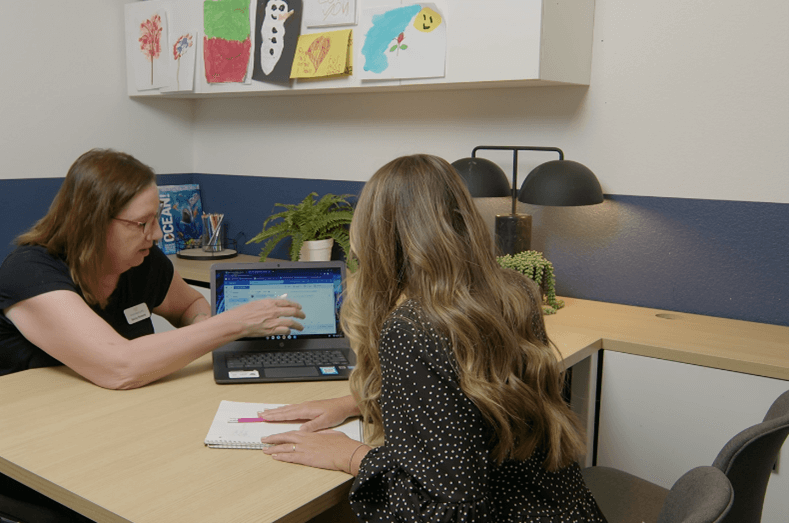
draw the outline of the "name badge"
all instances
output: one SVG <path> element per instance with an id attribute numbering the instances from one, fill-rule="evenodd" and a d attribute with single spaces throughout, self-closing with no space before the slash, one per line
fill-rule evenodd
<path id="1" fill-rule="evenodd" d="M 130 325 L 136 323 L 145 319 L 149 318 L 151 315 L 146 303 L 141 303 L 141 304 L 134 306 L 124 310 L 124 314 L 127 320 Z"/>

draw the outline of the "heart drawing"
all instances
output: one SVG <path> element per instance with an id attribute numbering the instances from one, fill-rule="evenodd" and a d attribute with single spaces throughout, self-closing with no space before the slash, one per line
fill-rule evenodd
<path id="1" fill-rule="evenodd" d="M 329 38 L 322 35 L 321 37 L 317 38 L 312 42 L 307 50 L 306 54 L 314 66 L 315 70 L 317 71 L 320 65 L 327 55 L 331 46 L 331 42 Z"/>

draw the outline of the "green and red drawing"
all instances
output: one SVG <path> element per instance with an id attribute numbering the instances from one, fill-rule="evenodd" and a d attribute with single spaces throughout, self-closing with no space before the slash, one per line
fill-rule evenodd
<path id="1" fill-rule="evenodd" d="M 204 5 L 204 57 L 206 80 L 210 83 L 243 82 L 247 72 L 251 52 L 250 5 L 250 0 L 205 0 Z"/>

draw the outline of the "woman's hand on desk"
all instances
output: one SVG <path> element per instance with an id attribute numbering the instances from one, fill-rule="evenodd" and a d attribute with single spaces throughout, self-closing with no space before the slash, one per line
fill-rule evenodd
<path id="1" fill-rule="evenodd" d="M 267 437 L 261 438 L 261 442 L 274 445 L 263 449 L 264 453 L 271 455 L 275 460 L 331 470 L 337 470 L 357 476 L 361 461 L 371 448 L 351 438 L 341 432 L 332 430 L 326 430 L 318 432 L 291 431 Z"/>
<path id="2" fill-rule="evenodd" d="M 324 400 L 309 401 L 302 403 L 288 405 L 274 409 L 259 412 L 258 416 L 268 421 L 286 421 L 309 420 L 300 427 L 301 431 L 312 432 L 336 426 L 344 422 L 348 418 L 360 415 L 359 410 L 353 397 L 349 395 L 343 397 Z"/>

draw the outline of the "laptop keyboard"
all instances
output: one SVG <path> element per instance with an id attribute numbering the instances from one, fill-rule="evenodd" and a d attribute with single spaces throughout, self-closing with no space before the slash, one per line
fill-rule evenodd
<path id="1" fill-rule="evenodd" d="M 340 350 L 312 350 L 300 352 L 275 352 L 230 354 L 226 354 L 226 362 L 228 369 L 268 368 L 289 367 L 346 365 L 350 363 Z"/>

